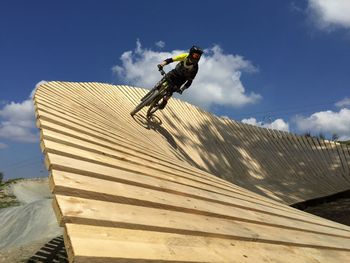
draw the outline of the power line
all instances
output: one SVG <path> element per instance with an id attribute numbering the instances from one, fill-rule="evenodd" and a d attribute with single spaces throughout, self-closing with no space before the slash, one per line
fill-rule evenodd
<path id="1" fill-rule="evenodd" d="M 254 112 L 241 114 L 235 116 L 236 118 L 249 117 L 259 115 L 257 116 L 262 115 L 277 116 L 282 114 L 283 112 L 284 114 L 297 113 L 307 112 L 311 111 L 311 110 L 321 106 L 326 106 L 333 105 L 337 102 L 330 102 L 328 103 L 316 104 L 305 106 L 299 107 L 301 106 L 296 107 L 282 108 L 270 109 L 272 110 Z"/>

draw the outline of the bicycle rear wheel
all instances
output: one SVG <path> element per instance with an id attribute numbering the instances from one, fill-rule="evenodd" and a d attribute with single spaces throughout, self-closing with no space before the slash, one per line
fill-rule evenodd
<path id="1" fill-rule="evenodd" d="M 146 113 L 147 118 L 150 118 L 153 114 L 154 113 L 159 109 L 158 102 L 156 99 L 155 101 L 153 101 L 147 111 L 147 115 Z"/>
<path id="2" fill-rule="evenodd" d="M 147 98 L 146 98 L 137 105 L 134 110 L 130 113 L 131 115 L 132 116 L 133 116 L 143 108 L 143 107 L 148 105 L 151 104 L 152 101 L 158 96 L 159 92 L 157 89 L 153 91 L 151 95 L 147 96 Z"/>
<path id="3" fill-rule="evenodd" d="M 159 95 L 159 96 L 152 101 L 147 111 L 147 118 L 149 118 L 158 110 L 160 106 L 159 102 L 161 101 L 159 100 L 169 99 L 171 96 L 171 94 L 168 94 L 165 88 Z M 164 98 L 167 96 L 168 96 L 168 98 Z"/>

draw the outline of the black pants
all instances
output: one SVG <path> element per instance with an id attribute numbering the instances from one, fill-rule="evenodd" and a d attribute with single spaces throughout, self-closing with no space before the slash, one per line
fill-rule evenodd
<path id="1" fill-rule="evenodd" d="M 171 89 L 172 92 L 174 92 L 178 91 L 181 87 L 186 81 L 186 79 L 181 76 L 180 76 L 177 74 L 176 74 L 175 70 L 171 70 L 171 71 L 167 73 L 166 78 L 169 82 Z"/>

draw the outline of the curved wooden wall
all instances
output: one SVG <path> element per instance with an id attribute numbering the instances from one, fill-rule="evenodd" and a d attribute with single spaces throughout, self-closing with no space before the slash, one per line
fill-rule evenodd
<path id="1" fill-rule="evenodd" d="M 296 136 L 286 132 L 264 129 L 217 117 L 179 100 L 171 99 L 166 109 L 157 113 L 153 121 L 147 121 L 142 111 L 133 118 L 128 114 L 147 90 L 136 88 L 95 83 L 50 82 L 39 86 L 34 97 L 38 126 L 41 132 L 41 144 L 50 174 L 50 186 L 55 196 L 53 204 L 58 220 L 65 230 L 65 242 L 70 262 L 291 262 L 344 262 L 350 258 L 350 227 L 326 220 L 294 209 L 286 205 L 339 192 L 350 188 L 349 165 L 349 148 L 330 142 Z"/>

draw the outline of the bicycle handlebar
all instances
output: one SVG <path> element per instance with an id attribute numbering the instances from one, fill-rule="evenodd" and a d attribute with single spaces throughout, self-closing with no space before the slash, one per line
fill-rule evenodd
<path id="1" fill-rule="evenodd" d="M 163 66 L 159 64 L 160 65 L 157 65 L 160 73 L 162 74 L 160 75 L 165 75 L 166 74 L 164 70 L 163 71 Z"/>

